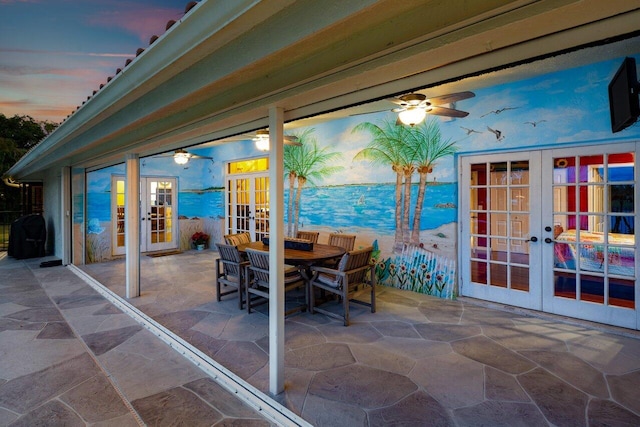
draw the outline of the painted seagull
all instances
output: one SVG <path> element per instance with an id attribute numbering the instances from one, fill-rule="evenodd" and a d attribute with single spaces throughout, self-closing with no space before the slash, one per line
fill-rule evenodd
<path id="1" fill-rule="evenodd" d="M 488 131 L 492 132 L 496 137 L 496 138 L 498 141 L 502 141 L 504 138 L 502 131 L 496 129 L 496 130 L 493 129 L 487 126 Z"/>
<path id="2" fill-rule="evenodd" d="M 504 107 L 506 108 L 496 109 L 498 110 L 493 110 L 479 117 L 484 117 L 490 114 L 499 114 L 505 111 L 520 108 L 518 107 Z"/>
<path id="3" fill-rule="evenodd" d="M 461 128 L 461 129 L 465 130 L 467 135 L 469 135 L 473 133 L 483 133 L 474 129 L 471 129 L 460 126 Z"/>
<path id="4" fill-rule="evenodd" d="M 531 124 L 534 127 L 536 127 L 538 123 L 546 122 L 546 120 L 542 120 L 538 121 L 528 121 L 523 123 L 527 124 Z"/>

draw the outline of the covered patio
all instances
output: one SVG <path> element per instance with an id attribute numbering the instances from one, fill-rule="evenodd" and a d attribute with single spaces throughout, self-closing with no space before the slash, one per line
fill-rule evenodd
<path id="1" fill-rule="evenodd" d="M 379 286 L 377 314 L 354 307 L 349 328 L 322 315 L 301 314 L 283 319 L 284 293 L 276 286 L 284 277 L 282 246 L 271 244 L 271 312 L 248 314 L 238 309 L 234 297 L 215 302 L 215 251 L 191 251 L 159 258 L 144 256 L 148 239 L 141 224 L 160 224 L 159 212 L 139 208 L 158 173 L 144 172 L 153 157 L 206 147 L 219 150 L 215 156 L 204 153 L 214 168 L 202 167 L 203 185 L 185 190 L 231 189 L 225 167 L 238 151 L 232 139 L 252 134 L 269 128 L 268 186 L 261 212 L 229 203 L 224 214 L 208 211 L 200 215 L 225 226 L 218 233 L 236 232 L 229 211 L 243 212 L 247 220 L 269 211 L 270 239 L 279 244 L 284 238 L 284 125 L 306 127 L 363 114 L 391 113 L 388 98 L 428 90 L 430 98 L 481 89 L 555 71 L 635 53 L 639 8 L 629 2 L 496 0 L 491 2 L 301 1 L 205 0 L 186 10 L 184 17 L 112 76 L 49 136 L 12 167 L 8 174 L 16 181 L 43 181 L 49 252 L 101 290 L 102 285 L 116 295 L 117 307 L 126 307 L 177 336 L 204 357 L 258 390 L 274 396 L 282 405 L 314 425 L 355 425 L 424 424 L 557 425 L 640 424 L 640 343 L 637 331 L 639 291 L 633 277 L 635 311 L 630 313 L 636 329 L 620 329 L 469 299 L 446 300 Z M 542 104 L 501 97 L 502 90 L 478 99 L 475 128 L 449 120 L 445 123 L 463 137 L 483 133 L 482 140 L 464 140 L 471 153 L 538 150 L 540 145 L 566 141 L 561 135 L 535 136 L 521 145 L 506 146 L 503 125 L 512 125 L 514 140 L 543 122 L 565 129 L 569 120 L 556 114 L 562 105 L 549 106 L 543 119 L 519 118 L 504 124 L 502 111 L 537 111 Z M 434 186 L 461 197 L 444 203 L 434 195 L 432 208 L 453 212 L 443 223 L 451 232 L 434 231 L 436 238 L 448 238 L 461 266 L 471 252 L 459 243 L 470 241 L 455 224 L 468 224 L 472 208 L 454 209 L 472 199 L 459 192 L 459 168 L 451 163 L 449 188 L 439 174 Z M 112 222 L 113 239 L 121 238 L 121 252 L 108 254 L 124 258 L 91 265 L 94 237 L 107 230 L 103 222 Z M 530 215 L 537 229 L 514 238 L 520 244 L 539 241 L 548 209 Z M 89 215 L 88 203 L 92 184 L 98 188 L 107 208 L 103 219 Z M 549 287 L 550 278 L 539 275 L 541 263 L 531 263 L 533 290 Z M 531 184 L 531 207 L 541 200 L 541 184 Z M 93 177 L 111 167 L 121 168 L 104 182 Z M 611 148 L 635 158 L 640 142 L 631 147 Z M 599 140 L 569 140 L 577 152 L 584 143 L 596 147 Z M 385 214 L 395 223 L 397 198 L 389 197 L 393 207 Z M 424 165 L 420 179 L 425 189 L 431 168 Z M 442 251 L 441 241 L 429 240 L 430 249 Z M 564 64 L 558 57 L 568 51 L 574 60 Z M 409 209 L 404 222 L 394 230 L 408 231 Z M 591 124 L 575 134 L 593 135 Z M 423 245 L 417 221 L 415 243 Z M 552 176 L 531 168 L 531 176 Z M 546 257 L 548 271 L 553 273 L 552 257 Z M 538 84 L 522 90 L 539 93 Z M 177 172 L 166 181 L 175 187 Z M 558 104 L 566 98 L 545 97 Z M 600 98 L 599 111 L 609 112 Z M 362 217 L 380 217 L 380 210 Z M 343 151 L 354 147 L 343 142 Z M 412 187 L 411 176 L 403 185 Z M 253 150 L 245 158 L 258 157 Z"/>
<path id="2" fill-rule="evenodd" d="M 613 425 L 640 423 L 640 393 L 637 387 L 640 369 L 640 336 L 638 332 L 467 299 L 443 300 L 421 294 L 379 286 L 378 291 L 378 311 L 372 315 L 366 308 L 353 307 L 352 324 L 348 327 L 321 314 L 302 313 L 287 318 L 285 322 L 285 390 L 274 399 L 315 426 L 421 424 L 427 422 L 432 425 Z M 265 394 L 269 393 L 268 311 L 249 314 L 239 310 L 234 296 L 227 296 L 219 303 L 215 301 L 214 263 L 218 253 L 209 250 L 186 252 L 168 257 L 141 257 L 141 296 L 128 301 L 138 309 Z M 125 261 L 117 260 L 81 266 L 82 270 L 120 296 L 125 292 Z"/>

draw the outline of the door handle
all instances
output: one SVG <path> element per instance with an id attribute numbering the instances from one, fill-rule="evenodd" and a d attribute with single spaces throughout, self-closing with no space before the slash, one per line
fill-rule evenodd
<path id="1" fill-rule="evenodd" d="M 548 237 L 544 239 L 544 242 L 547 243 L 552 243 L 554 242 L 553 239 L 552 239 Z"/>
<path id="2" fill-rule="evenodd" d="M 539 239 L 535 236 L 533 236 L 529 239 L 525 241 L 530 242 L 528 241 L 532 242 L 537 242 L 538 240 Z"/>

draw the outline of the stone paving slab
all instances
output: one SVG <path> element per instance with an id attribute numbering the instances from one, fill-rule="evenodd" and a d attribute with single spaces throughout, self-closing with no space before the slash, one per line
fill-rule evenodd
<path id="1" fill-rule="evenodd" d="M 285 391 L 273 398 L 315 426 L 442 425 L 463 426 L 576 425 L 586 426 L 623 425 L 640 425 L 640 332 L 617 329 L 537 312 L 462 298 L 452 301 L 387 287 L 378 286 L 376 313 L 354 306 L 349 327 L 322 314 L 300 313 L 285 320 Z M 251 315 L 237 309 L 236 297 L 215 301 L 215 280 L 211 273 L 216 255 L 215 251 L 192 252 L 163 258 L 163 262 L 142 259 L 143 295 L 130 301 L 136 307 L 173 330 L 215 360 L 265 393 L 269 390 L 267 306 Z M 124 263 L 119 261 L 82 266 L 85 271 L 116 293 L 123 294 Z M 184 392 L 155 394 L 149 389 L 147 394 L 166 399 L 186 399 Z M 146 270 L 164 279 L 158 281 L 143 274 Z M 183 389 L 192 391 L 197 388 L 182 384 Z M 206 380 L 198 377 L 191 384 Z M 186 280 L 185 265 L 190 271 Z"/>
<path id="2" fill-rule="evenodd" d="M 38 268 L 39 260 L 15 261 L 0 255 L 0 426 L 110 426 L 127 427 L 147 424 L 220 425 L 266 426 L 271 425 L 264 417 L 217 384 L 174 350 L 112 305 L 65 267 Z M 193 313 L 185 313 L 188 319 Z"/>

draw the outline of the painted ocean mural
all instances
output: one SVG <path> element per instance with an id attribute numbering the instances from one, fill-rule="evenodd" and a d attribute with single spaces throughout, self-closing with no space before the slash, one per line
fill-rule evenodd
<path id="1" fill-rule="evenodd" d="M 354 227 L 372 228 L 383 234 L 392 234 L 395 230 L 394 184 L 359 185 L 309 187 L 304 189 L 300 215 L 302 228 L 312 228 L 316 226 L 329 226 L 337 230 L 347 232 Z M 428 203 L 424 205 L 421 230 L 434 229 L 446 224 L 456 221 L 457 185 L 453 183 L 429 184 L 427 188 Z M 178 196 L 178 211 L 180 216 L 190 218 L 224 218 L 224 190 L 196 191 L 180 192 Z M 97 218 L 101 222 L 110 221 L 111 192 L 90 193 L 89 219 Z M 417 185 L 413 185 L 412 204 L 416 204 Z M 285 190 L 285 200 L 288 196 L 288 190 Z"/>

